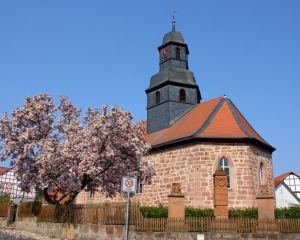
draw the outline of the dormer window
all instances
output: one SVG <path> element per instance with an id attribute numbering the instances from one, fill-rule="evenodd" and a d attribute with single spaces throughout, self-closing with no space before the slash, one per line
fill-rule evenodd
<path id="1" fill-rule="evenodd" d="M 186 101 L 186 93 L 184 89 L 180 89 L 179 94 L 179 101 L 183 103 L 187 102 Z"/>
<path id="2" fill-rule="evenodd" d="M 156 91 L 155 96 L 155 100 L 156 104 L 159 104 L 160 102 L 160 91 Z"/>
<path id="3" fill-rule="evenodd" d="M 179 60 L 180 60 L 180 48 L 178 47 L 177 46 L 175 50 L 176 52 L 175 58 Z"/>

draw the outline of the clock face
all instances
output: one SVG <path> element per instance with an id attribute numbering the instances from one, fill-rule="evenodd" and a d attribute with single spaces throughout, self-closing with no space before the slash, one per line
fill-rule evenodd
<path id="1" fill-rule="evenodd" d="M 161 49 L 160 53 L 161 61 L 165 61 L 167 59 L 169 51 L 167 47 L 166 47 L 162 49 Z"/>

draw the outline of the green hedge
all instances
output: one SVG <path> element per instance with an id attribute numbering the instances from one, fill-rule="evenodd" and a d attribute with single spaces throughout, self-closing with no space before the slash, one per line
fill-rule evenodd
<path id="1" fill-rule="evenodd" d="M 256 208 L 248 208 L 242 209 L 237 208 L 233 209 L 229 209 L 229 218 L 258 218 L 258 209 Z"/>
<path id="2" fill-rule="evenodd" d="M 193 217 L 206 218 L 210 218 L 214 217 L 214 210 L 212 209 L 201 209 L 189 208 L 185 208 L 185 217 Z"/>
<path id="3" fill-rule="evenodd" d="M 147 206 L 143 206 L 145 207 L 140 207 L 141 212 L 144 217 L 153 218 L 167 218 L 168 216 L 168 208 L 161 206 L 157 207 Z"/>
<path id="4" fill-rule="evenodd" d="M 140 208 L 141 212 L 144 217 L 153 218 L 167 218 L 168 216 L 168 208 L 161 206 L 157 207 L 149 206 L 145 206 Z M 188 217 L 201 217 L 203 218 L 214 217 L 214 213 L 213 209 L 202 209 L 186 208 L 185 211 L 185 216 Z"/>
<path id="5" fill-rule="evenodd" d="M 279 208 L 275 209 L 275 217 L 278 219 L 284 219 L 282 218 L 289 219 L 300 219 L 300 207 L 292 207 L 288 208 Z"/>
<path id="6" fill-rule="evenodd" d="M 0 203 L 9 203 L 10 201 L 10 194 L 4 194 L 0 196 Z"/>
<path id="7" fill-rule="evenodd" d="M 275 218 L 278 219 L 300 219 L 300 207 L 292 207 L 290 208 L 276 208 L 275 211 Z M 258 212 L 257 208 L 248 208 L 244 209 L 230 209 L 229 212 L 229 217 L 232 218 L 258 218 Z"/>
<path id="8" fill-rule="evenodd" d="M 162 206 L 156 207 L 145 206 L 140 208 L 141 212 L 144 217 L 153 218 L 167 218 L 168 216 L 168 210 L 167 208 Z M 275 209 L 275 218 L 280 219 L 284 219 L 282 218 L 289 219 L 300 219 L 300 207 L 293 207 L 289 208 L 279 208 Z M 233 209 L 229 209 L 229 218 L 258 218 L 258 212 L 257 208 L 248 208 L 242 209 L 237 208 Z M 197 209 L 189 207 L 185 209 L 185 216 L 188 217 L 192 217 L 207 218 L 214 217 L 214 210 L 212 209 Z"/>

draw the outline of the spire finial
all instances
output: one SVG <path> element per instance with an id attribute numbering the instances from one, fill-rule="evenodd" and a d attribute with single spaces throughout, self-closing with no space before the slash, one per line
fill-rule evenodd
<path id="1" fill-rule="evenodd" d="M 175 18 L 176 11 L 174 9 L 172 16 L 172 31 L 176 31 L 175 28 L 176 21 Z"/>

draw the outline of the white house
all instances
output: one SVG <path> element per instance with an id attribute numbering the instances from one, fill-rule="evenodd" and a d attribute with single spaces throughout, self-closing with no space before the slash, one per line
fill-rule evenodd
<path id="1" fill-rule="evenodd" d="M 32 192 L 26 192 L 22 191 L 20 187 L 18 186 L 18 182 L 14 173 L 14 167 L 10 168 L 2 167 L 0 167 L 0 196 L 2 196 L 8 194 L 10 195 L 10 199 L 16 203 L 18 204 L 20 201 L 24 202 L 29 201 L 33 201 L 35 197 L 35 193 L 34 188 Z"/>
<path id="2" fill-rule="evenodd" d="M 275 190 L 276 202 L 276 206 L 277 208 L 292 207 L 300 207 L 300 176 L 292 172 L 288 172 L 279 176 L 274 179 Z"/>

